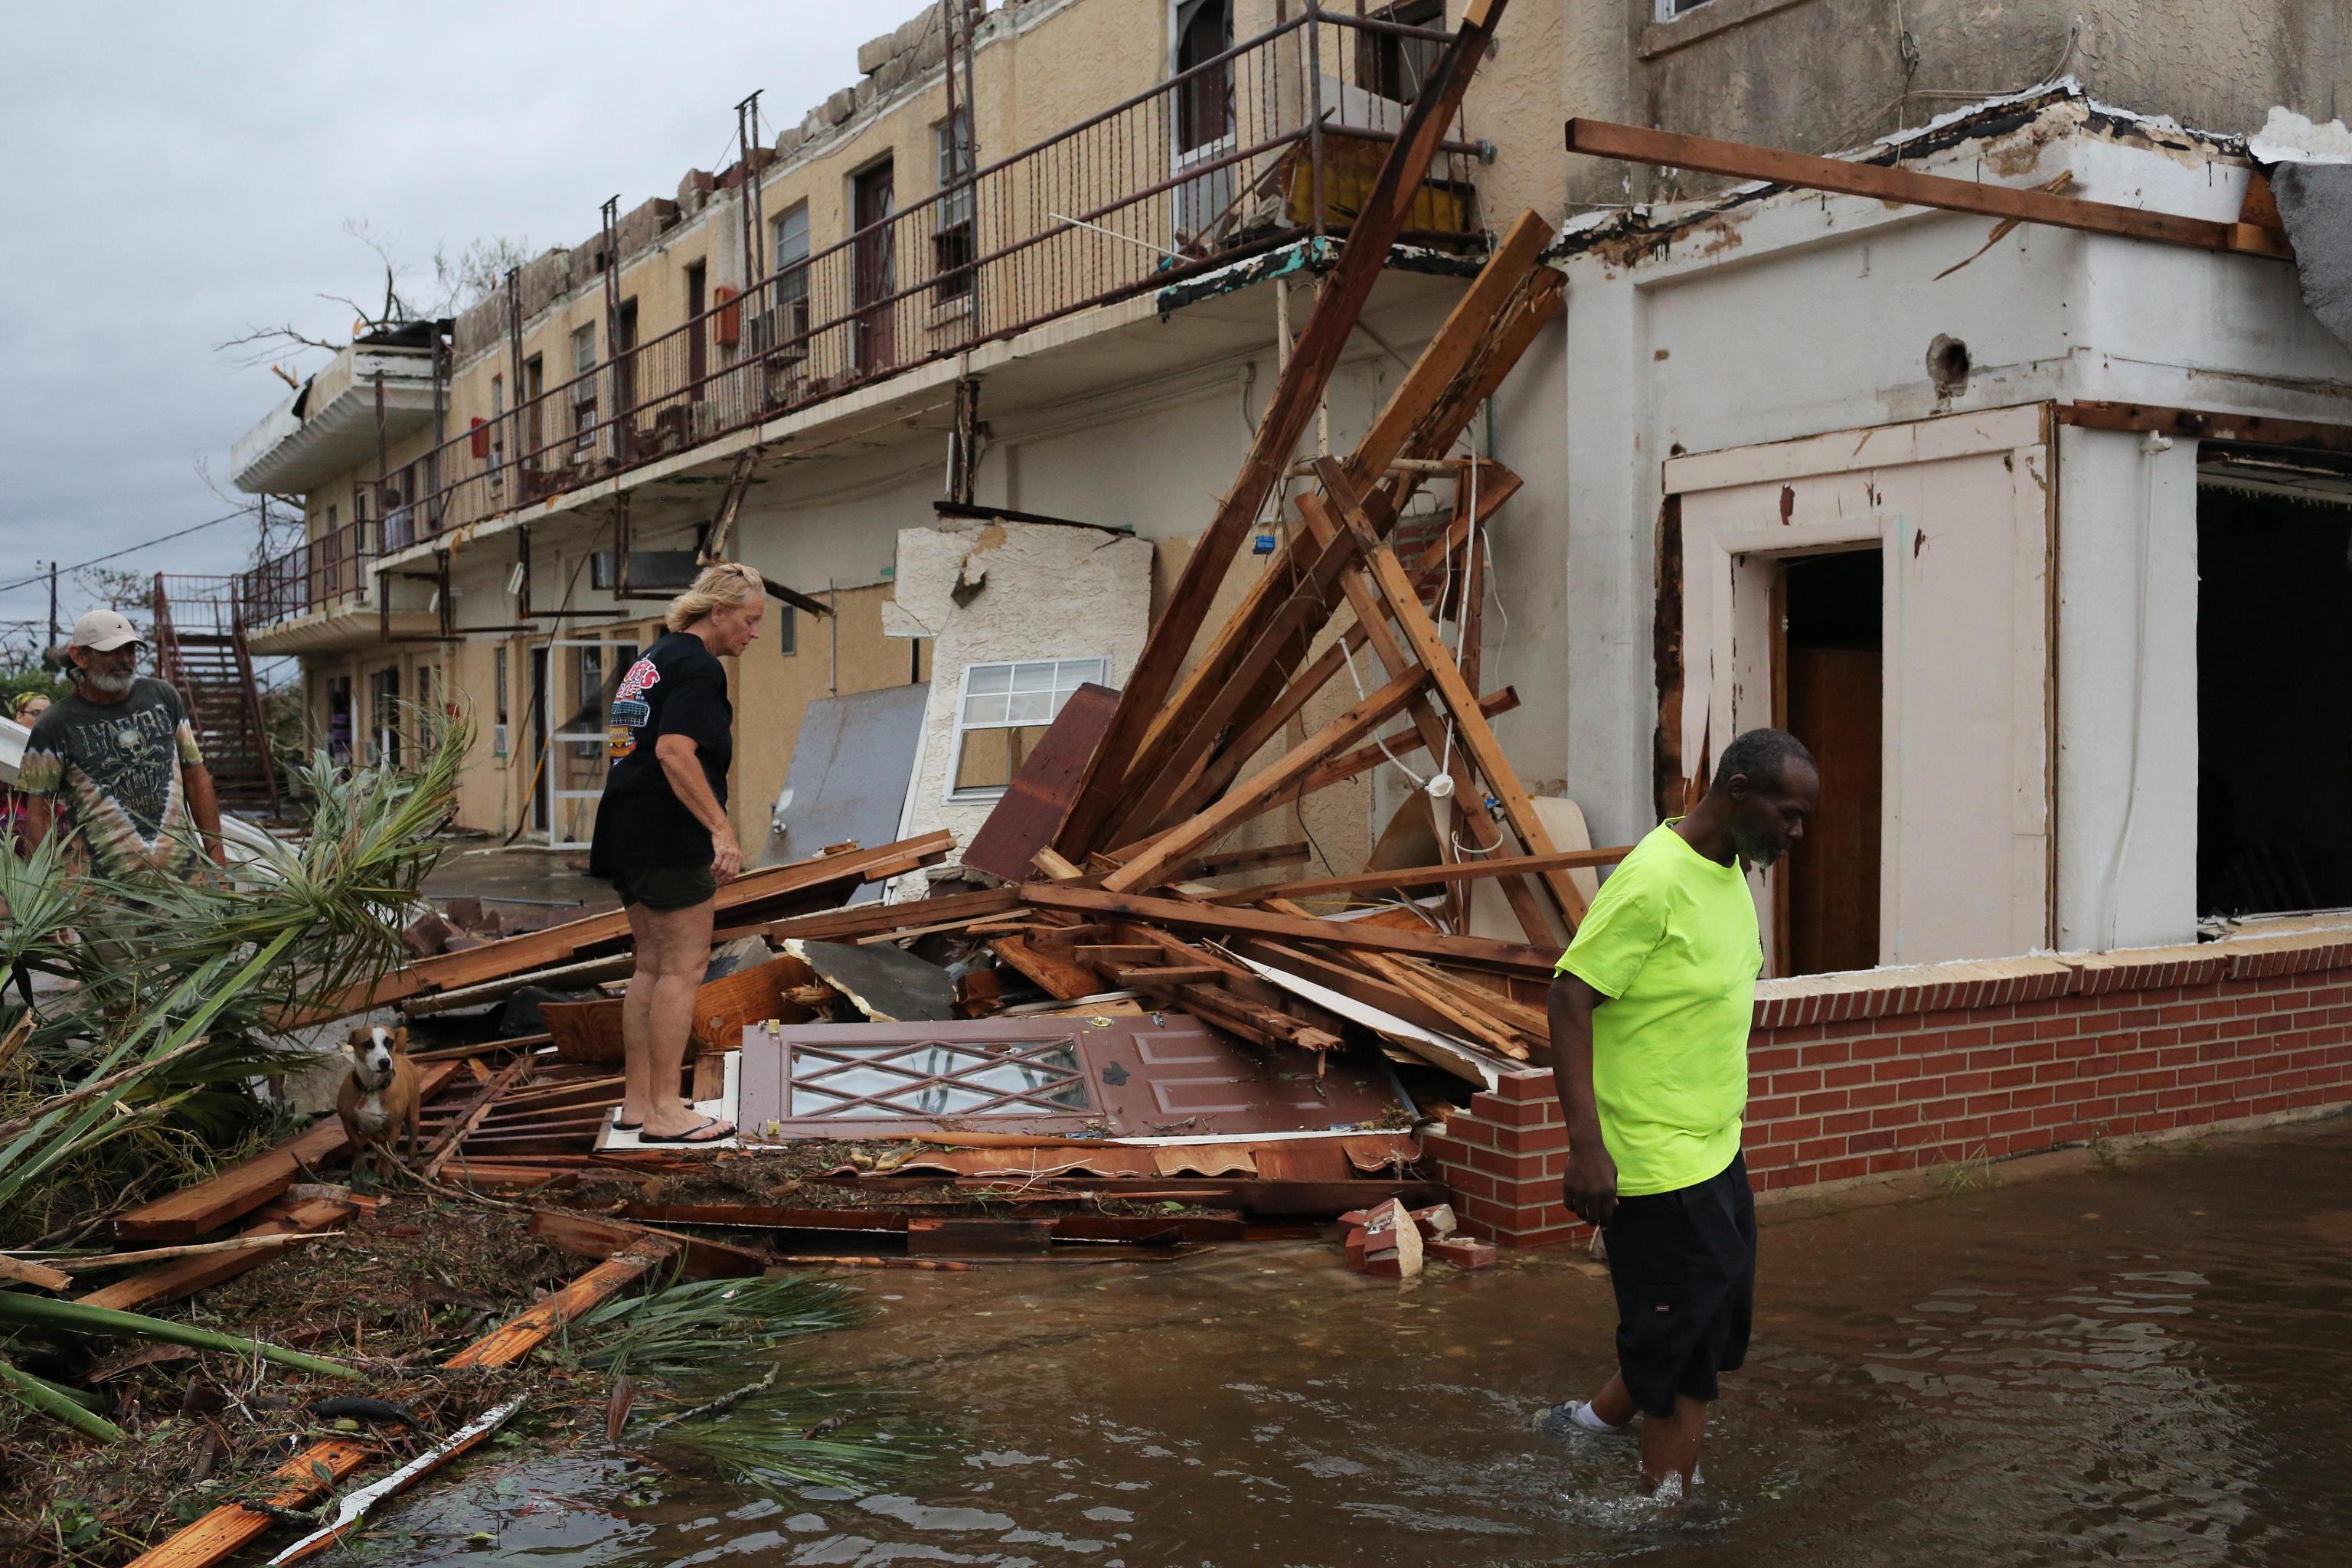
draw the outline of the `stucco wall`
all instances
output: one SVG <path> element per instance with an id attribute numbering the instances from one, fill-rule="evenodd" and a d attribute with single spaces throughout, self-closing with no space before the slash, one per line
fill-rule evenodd
<path id="1" fill-rule="evenodd" d="M 1911 0 L 1898 10 L 1877 0 L 1710 0 L 1667 25 L 1652 26 L 1652 0 L 1612 0 L 1588 9 L 1620 20 L 1615 38 L 1596 16 L 1580 17 L 1569 48 L 1570 97 L 1594 105 L 1580 111 L 1609 118 L 1605 104 L 1622 104 L 1624 118 L 1690 132 L 1822 153 L 1857 145 L 1970 100 L 2021 89 L 2066 70 L 2099 99 L 2210 130 L 2242 132 L 2259 128 L 2270 105 L 2283 102 L 2323 120 L 2341 112 L 2348 34 L 2341 6 L 2284 0 L 2220 6 L 2182 0 L 2026 0 L 1989 5 L 1981 0 Z M 1614 200 L 1628 166 L 1582 158 L 1571 160 L 1570 194 L 1577 200 Z M 1631 172 L 1637 200 L 1670 189 L 1663 172 L 1639 167 Z M 1672 184 L 1687 195 L 1714 190 L 1726 182 L 1686 174 Z M 1906 26 L 1916 45 L 1916 68 L 1906 74 L 1901 39 Z"/>
<path id="2" fill-rule="evenodd" d="M 957 705 L 964 668 L 974 663 L 1101 657 L 1109 660 L 1109 684 L 1123 685 L 1141 650 L 1149 622 L 1152 547 L 1148 542 L 1096 529 L 1013 522 L 991 522 L 901 531 L 893 603 L 883 624 L 894 636 L 935 637 L 930 694 L 902 825 L 909 834 L 946 827 L 967 844 L 995 805 L 993 798 L 973 801 L 950 799 L 957 736 Z"/>

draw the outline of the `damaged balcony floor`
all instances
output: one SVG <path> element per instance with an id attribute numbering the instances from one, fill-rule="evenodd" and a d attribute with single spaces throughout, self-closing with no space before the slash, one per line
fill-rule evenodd
<path id="1" fill-rule="evenodd" d="M 2020 1564 L 2076 1560 L 2278 1564 L 2329 1561 L 2347 1525 L 2340 1481 L 2352 1428 L 2340 1392 L 2352 1355 L 2352 1120 L 2124 1156 L 2116 1167 L 2020 1181 L 1993 1166 L 1938 1198 L 1804 1218 L 1767 1216 L 1757 1345 L 1718 1410 L 1695 1501 L 1672 1510 L 1634 1500 L 1626 1444 L 1554 1448 L 1528 1429 L 1546 1403 L 1586 1391 L 1608 1369 L 1612 1312 L 1602 1271 L 1578 1253 L 1521 1254 L 1482 1274 L 1438 1267 L 1402 1287 L 1349 1273 L 1329 1242 L 1232 1247 L 1183 1261 L 1132 1268 L 1008 1265 L 963 1273 L 852 1275 L 874 1321 L 825 1342 L 813 1377 L 887 1391 L 946 1428 L 946 1457 L 871 1497 L 803 1489 L 782 1505 L 652 1469 L 625 1457 L 488 1463 L 393 1512 L 380 1528 L 403 1561 L 585 1565 L 728 1561 L 770 1563 L 1441 1564 L 1597 1563 Z"/>

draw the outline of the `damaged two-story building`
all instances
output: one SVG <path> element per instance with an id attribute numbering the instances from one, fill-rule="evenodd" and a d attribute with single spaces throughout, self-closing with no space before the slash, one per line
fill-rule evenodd
<path id="1" fill-rule="evenodd" d="M 1567 300 L 1465 443 L 1522 480 L 1493 527 L 1484 668 L 1517 698 L 1496 727 L 1534 791 L 1575 801 L 1596 843 L 1631 843 L 1738 729 L 1785 722 L 1815 745 L 1832 791 L 1814 848 L 1760 886 L 1775 974 L 2194 941 L 2200 918 L 2352 905 L 2336 730 L 2317 706 L 2347 660 L 2330 585 L 2346 563 L 2352 357 L 2304 301 L 2310 268 L 2253 176 L 2326 148 L 2251 142 L 2277 104 L 2329 118 L 2346 75 L 2342 37 L 2293 5 L 2190 18 L 2142 5 L 1882 7 L 1853 0 L 1514 0 L 1328 391 L 1308 450 L 1347 450 L 1512 219 L 1531 207 L 1551 226 Z M 602 695 L 699 556 L 741 558 L 783 590 L 774 633 L 738 663 L 734 811 L 747 844 L 763 841 L 812 711 L 835 749 L 777 812 L 774 857 L 803 857 L 842 837 L 813 800 L 852 780 L 867 824 L 969 831 L 1078 684 L 1118 684 L 1242 455 L 1318 281 L 1465 0 L 1346 8 L 1273 0 L 1024 0 L 925 10 L 859 52 L 863 79 L 714 176 L 701 172 L 529 264 L 455 321 L 393 327 L 347 349 L 237 445 L 238 484 L 305 498 L 309 542 L 245 578 L 238 599 L 256 649 L 299 656 L 317 734 L 352 758 L 397 750 L 401 700 L 467 699 L 478 726 L 460 808 L 467 826 L 562 847 L 584 840 L 601 775 Z M 1665 131 L 2174 217 L 2254 236 L 2235 249 L 1837 192 L 1636 150 L 1602 159 L 1561 145 L 1567 120 Z M 1412 784 L 1386 767 L 1250 830 L 1309 840 L 1333 872 L 1361 867 Z M 1277 504 L 1226 584 L 1230 603 L 1298 524 Z M 1433 476 L 1422 504 L 1441 516 L 1454 480 Z"/>

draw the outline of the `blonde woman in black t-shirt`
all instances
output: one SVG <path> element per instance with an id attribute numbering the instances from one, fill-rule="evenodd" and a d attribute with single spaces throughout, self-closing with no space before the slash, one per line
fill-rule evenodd
<path id="1" fill-rule="evenodd" d="M 725 563 L 709 567 L 668 606 L 665 635 L 624 675 L 612 704 L 608 727 L 609 775 L 599 806 L 590 858 L 590 873 L 614 882 L 631 925 L 636 963 L 624 1001 L 625 1096 L 616 1125 L 655 1144 L 702 1144 L 731 1137 L 731 1124 L 698 1115 L 677 1092 L 697 993 L 709 957 L 717 886 L 740 873 L 742 856 L 726 814 L 727 775 L 732 750 L 731 709 L 721 658 L 741 655 L 756 639 L 767 607 L 761 578 L 745 565 Z"/>

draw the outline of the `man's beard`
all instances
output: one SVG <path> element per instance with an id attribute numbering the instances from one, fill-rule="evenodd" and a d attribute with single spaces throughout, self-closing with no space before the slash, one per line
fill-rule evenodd
<path id="1" fill-rule="evenodd" d="M 132 670 L 116 673 L 93 668 L 83 671 L 83 679 L 89 686 L 97 690 L 111 695 L 122 695 L 130 690 L 136 678 Z"/>

